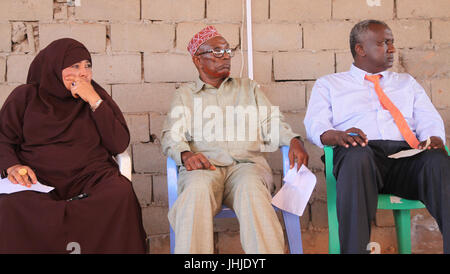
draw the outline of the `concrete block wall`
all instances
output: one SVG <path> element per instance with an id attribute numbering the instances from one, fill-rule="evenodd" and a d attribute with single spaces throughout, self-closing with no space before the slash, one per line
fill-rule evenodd
<path id="1" fill-rule="evenodd" d="M 1 0 L 0 8 L 0 106 L 13 88 L 25 81 L 28 66 L 38 51 L 57 38 L 72 37 L 84 43 L 92 53 L 94 77 L 112 96 L 124 113 L 132 134 L 131 144 L 128 150 L 133 159 L 133 185 L 142 207 L 144 224 L 151 246 L 151 253 L 169 253 L 169 233 L 165 162 L 160 146 L 160 133 L 174 91 L 181 83 L 195 81 L 197 73 L 186 50 L 186 45 L 193 34 L 208 24 L 213 24 L 238 51 L 232 62 L 232 76 L 239 76 L 241 71 L 246 75 L 246 29 L 243 20 L 243 0 L 81 0 L 81 6 L 69 6 L 66 0 Z M 322 75 L 348 70 L 352 60 L 348 44 L 348 38 L 351 27 L 360 20 L 371 18 L 385 20 L 392 28 L 397 49 L 396 60 L 393 70 L 410 73 L 421 83 L 444 119 L 447 133 L 450 129 L 450 3 L 446 0 L 314 0 L 252 0 L 253 17 L 254 75 L 274 104 L 278 105 L 293 128 L 304 136 L 303 118 L 314 81 Z M 322 151 L 309 143 L 305 143 L 310 156 L 310 167 L 317 175 L 318 183 L 305 213 L 301 218 L 304 249 L 306 253 L 327 253 L 328 233 L 325 181 L 321 159 Z M 412 246 L 415 253 L 442 253 L 442 239 L 435 223 L 426 210 L 414 210 L 412 214 Z M 232 218 L 215 221 L 216 253 L 241 253 L 238 222 Z M 373 226 L 372 240 L 381 243 L 382 253 L 397 253 L 394 222 L 391 211 L 379 211 Z M 281 154 L 277 152 L 267 156 L 279 188 L 281 184 Z"/>

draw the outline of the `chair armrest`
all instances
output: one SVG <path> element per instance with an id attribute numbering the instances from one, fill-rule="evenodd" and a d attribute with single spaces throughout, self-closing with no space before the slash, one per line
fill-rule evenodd
<path id="1" fill-rule="evenodd" d="M 289 151 L 289 146 L 283 146 L 281 147 L 283 166 L 283 178 L 285 177 L 287 172 L 288 172 L 290 168 L 290 164 L 288 155 Z"/>
<path id="2" fill-rule="evenodd" d="M 178 195 L 177 190 L 178 170 L 176 163 L 172 158 L 168 157 L 167 160 L 167 176 L 168 192 L 168 196 L 169 208 L 171 208 L 173 204 L 174 204 L 176 200 Z"/>
<path id="3" fill-rule="evenodd" d="M 336 208 L 335 208 L 337 196 L 336 187 L 336 179 L 333 173 L 333 146 L 324 146 L 325 160 L 325 166 L 326 184 L 327 198 L 327 202 L 328 206 L 327 207 L 329 216 L 337 222 Z"/>
<path id="4" fill-rule="evenodd" d="M 120 173 L 124 176 L 131 181 L 132 169 L 131 160 L 130 156 L 127 151 L 125 151 L 115 156 L 115 159 L 119 166 Z"/>
<path id="5" fill-rule="evenodd" d="M 329 182 L 330 183 L 334 183 L 334 186 L 335 188 L 336 180 L 333 173 L 333 164 L 334 166 L 333 159 L 333 147 L 331 146 L 324 146 L 325 162 L 325 167 L 327 186 Z"/>

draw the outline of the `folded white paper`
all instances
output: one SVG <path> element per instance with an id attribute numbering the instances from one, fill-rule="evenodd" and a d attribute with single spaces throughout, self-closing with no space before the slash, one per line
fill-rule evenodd
<path id="1" fill-rule="evenodd" d="M 430 138 L 428 138 L 425 147 L 425 149 L 412 149 L 404 150 L 388 156 L 390 158 L 397 159 L 399 158 L 410 157 L 422 152 L 428 147 L 431 142 Z"/>
<path id="2" fill-rule="evenodd" d="M 316 181 L 316 176 L 303 164 L 297 173 L 297 163 L 295 166 L 287 172 L 284 179 L 285 183 L 275 196 L 273 197 L 272 202 L 273 205 L 283 210 L 299 216 L 302 216 L 308 202 L 313 191 L 315 187 Z"/>
<path id="3" fill-rule="evenodd" d="M 19 184 L 13 184 L 9 179 L 5 178 L 0 180 L 0 194 L 9 194 L 22 191 L 35 191 L 45 193 L 47 193 L 54 189 L 54 187 L 47 186 L 42 184 L 38 182 L 35 183 L 37 184 L 32 184 L 31 187 L 27 187 Z"/>

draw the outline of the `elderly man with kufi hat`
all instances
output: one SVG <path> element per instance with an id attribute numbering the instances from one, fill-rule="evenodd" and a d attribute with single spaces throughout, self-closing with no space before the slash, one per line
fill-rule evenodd
<path id="1" fill-rule="evenodd" d="M 199 77 L 196 82 L 184 85 L 175 92 L 171 108 L 164 125 L 161 141 L 164 154 L 173 158 L 179 167 L 178 198 L 168 214 L 169 220 L 175 232 L 175 253 L 214 253 L 213 218 L 221 209 L 223 204 L 234 210 L 239 221 L 241 245 L 246 253 L 284 253 L 284 241 L 283 232 L 276 214 L 271 205 L 271 195 L 275 188 L 270 168 L 262 152 L 274 151 L 283 145 L 290 145 L 289 157 L 292 168 L 296 161 L 298 169 L 302 164 L 307 165 L 308 157 L 299 135 L 293 132 L 276 107 L 272 106 L 255 81 L 230 77 L 231 62 L 234 52 L 223 36 L 212 26 L 208 26 L 195 35 L 188 44 L 188 50 L 199 73 Z"/>

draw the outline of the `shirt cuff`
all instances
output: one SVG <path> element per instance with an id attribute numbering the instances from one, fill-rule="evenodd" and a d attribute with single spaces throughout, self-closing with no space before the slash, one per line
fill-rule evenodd
<path id="1" fill-rule="evenodd" d="M 444 135 L 440 132 L 430 132 L 428 131 L 426 135 L 424 134 L 419 135 L 418 138 L 419 142 L 421 142 L 427 140 L 429 137 L 436 136 L 441 138 L 445 146 L 446 142 L 445 133 Z"/>
<path id="2" fill-rule="evenodd" d="M 280 139 L 280 147 L 283 146 L 288 146 L 290 145 L 290 141 L 294 138 L 298 137 L 303 141 L 300 135 L 293 132 L 286 132 Z"/>
<path id="3" fill-rule="evenodd" d="M 321 139 L 321 135 L 327 131 L 330 130 L 335 130 L 335 128 L 331 127 L 323 127 L 321 128 L 315 129 L 313 134 L 308 134 L 307 139 L 308 137 L 308 140 L 317 146 L 321 148 L 322 148 L 325 146 L 322 142 Z"/>
<path id="4" fill-rule="evenodd" d="M 191 151 L 190 146 L 186 143 L 179 143 L 171 148 L 169 153 L 169 157 L 171 157 L 176 163 L 179 166 L 183 165 L 181 159 L 181 153 L 185 151 Z"/>

